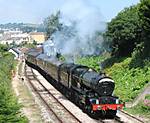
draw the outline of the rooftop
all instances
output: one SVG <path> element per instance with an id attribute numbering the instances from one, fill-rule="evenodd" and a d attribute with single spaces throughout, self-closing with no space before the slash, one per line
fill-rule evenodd
<path id="1" fill-rule="evenodd" d="M 28 34 L 32 35 L 45 35 L 45 33 L 43 32 L 32 32 Z"/>

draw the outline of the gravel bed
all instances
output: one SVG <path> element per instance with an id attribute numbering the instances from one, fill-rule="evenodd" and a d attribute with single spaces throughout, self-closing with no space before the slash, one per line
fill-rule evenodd
<path id="1" fill-rule="evenodd" d="M 43 104 L 42 100 L 40 100 L 39 96 L 35 93 L 33 89 L 26 78 L 24 76 L 25 80 L 24 82 L 25 84 L 28 88 L 32 95 L 35 101 L 35 103 L 39 106 L 42 118 L 44 122 L 45 123 L 57 123 L 53 117 L 54 117 L 52 113 L 48 110 L 47 111 L 47 107 L 44 105 Z M 32 73 L 30 69 L 27 69 L 27 71 L 28 75 L 32 75 Z"/>

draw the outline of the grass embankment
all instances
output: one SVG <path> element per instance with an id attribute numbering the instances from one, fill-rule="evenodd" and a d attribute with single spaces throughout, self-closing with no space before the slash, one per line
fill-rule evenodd
<path id="1" fill-rule="evenodd" d="M 124 58 L 121 62 L 113 64 L 111 67 L 105 69 L 105 72 L 111 76 L 114 79 L 116 84 L 115 93 L 118 96 L 124 101 L 129 102 L 127 101 L 132 101 L 143 88 L 150 80 L 150 64 L 144 63 L 146 64 L 142 67 L 135 67 L 137 68 L 131 67 L 131 63 L 130 65 L 132 59 L 130 58 Z"/>
<path id="2" fill-rule="evenodd" d="M 11 72 L 14 68 L 15 69 L 16 62 L 13 59 L 13 55 L 8 53 L 3 53 L 3 54 L 0 58 L 0 123 L 12 123 L 10 122 L 19 123 L 26 123 L 27 121 L 27 119 L 25 117 L 21 116 L 19 110 L 20 110 L 20 106 L 17 102 L 17 100 L 15 96 L 13 95 L 11 83 L 11 79 L 12 77 Z"/>

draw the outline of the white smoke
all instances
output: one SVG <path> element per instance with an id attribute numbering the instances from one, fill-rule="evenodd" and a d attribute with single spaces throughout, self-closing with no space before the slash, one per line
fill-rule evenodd
<path id="1" fill-rule="evenodd" d="M 98 54 L 102 44 L 103 40 L 102 36 L 96 36 L 97 32 L 101 32 L 105 30 L 106 26 L 104 22 L 99 9 L 95 6 L 87 4 L 88 3 L 84 0 L 67 0 L 67 1 L 62 7 L 60 10 L 61 14 L 60 22 L 63 24 L 63 28 L 59 31 L 56 31 L 52 36 L 52 40 L 49 40 L 44 43 L 44 49 L 45 53 L 52 55 L 56 54 L 56 52 L 60 52 L 62 55 L 66 56 L 89 55 Z M 52 47 L 52 42 L 54 47 L 53 49 Z"/>

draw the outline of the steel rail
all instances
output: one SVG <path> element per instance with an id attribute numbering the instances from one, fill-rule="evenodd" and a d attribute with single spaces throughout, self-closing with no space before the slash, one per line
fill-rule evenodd
<path id="1" fill-rule="evenodd" d="M 28 80 L 29 83 L 33 89 L 38 95 L 44 103 L 48 108 L 48 110 L 49 110 L 53 113 L 57 120 L 61 123 L 63 123 L 63 122 L 57 115 L 54 111 L 48 104 L 46 101 L 37 90 L 37 89 L 33 84 L 31 81 L 31 80 L 28 76 L 26 70 L 26 65 L 25 68 L 25 76 Z"/>
<path id="2" fill-rule="evenodd" d="M 120 112 L 136 120 L 139 122 L 143 123 L 145 122 L 140 119 L 126 112 L 122 110 L 120 110 Z"/>

